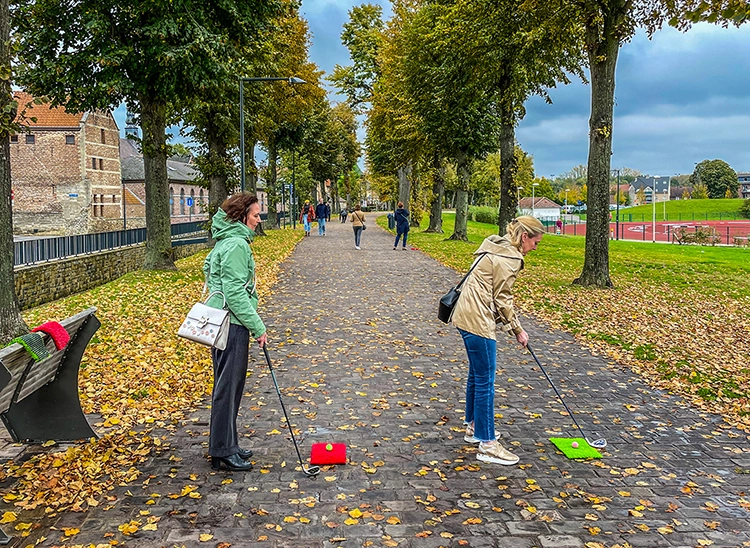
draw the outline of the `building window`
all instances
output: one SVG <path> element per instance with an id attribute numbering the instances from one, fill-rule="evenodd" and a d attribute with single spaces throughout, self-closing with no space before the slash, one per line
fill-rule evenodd
<path id="1" fill-rule="evenodd" d="M 104 195 L 100 195 L 100 216 L 104 216 Z"/>
<path id="2" fill-rule="evenodd" d="M 205 208 L 204 199 L 204 193 L 203 189 L 200 189 L 199 196 L 199 198 L 200 204 L 202 208 Z"/>
<path id="3" fill-rule="evenodd" d="M 97 166 L 96 159 L 97 158 L 92 158 L 92 169 L 94 169 L 95 170 Z"/>
<path id="4" fill-rule="evenodd" d="M 106 140 L 105 139 L 105 130 L 103 129 L 100 130 L 101 139 L 101 143 L 104 144 L 105 144 Z"/>
<path id="5" fill-rule="evenodd" d="M 180 191 L 180 215 L 185 215 L 185 191 L 183 187 Z"/>
<path id="6" fill-rule="evenodd" d="M 99 168 L 100 170 L 104 170 L 103 159 L 100 158 L 99 161 Z"/>
<path id="7" fill-rule="evenodd" d="M 173 187 L 170 187 L 170 197 L 169 201 L 170 205 L 170 216 L 173 216 L 175 211 L 174 204 L 174 191 Z"/>
<path id="8" fill-rule="evenodd" d="M 35 144 L 35 135 L 31 134 L 26 134 L 25 139 L 26 144 Z"/>
<path id="9" fill-rule="evenodd" d="M 75 136 L 73 135 L 66 135 L 65 137 L 65 141 L 66 145 L 75 145 Z"/>
<path id="10" fill-rule="evenodd" d="M 18 143 L 18 135 L 11 135 L 10 138 L 10 142 L 13 143 Z"/>
<path id="11" fill-rule="evenodd" d="M 98 200 L 98 196 L 94 194 L 93 197 L 93 216 L 96 217 L 98 216 L 98 203 L 97 205 Z"/>
<path id="12" fill-rule="evenodd" d="M 193 214 L 195 210 L 194 211 L 195 199 L 195 190 L 193 189 L 191 189 L 190 196 L 191 198 L 190 213 Z"/>

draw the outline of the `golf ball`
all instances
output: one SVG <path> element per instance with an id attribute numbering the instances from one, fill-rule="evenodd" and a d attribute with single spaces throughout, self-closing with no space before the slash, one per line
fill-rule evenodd
<path id="1" fill-rule="evenodd" d="M 579 446 L 578 442 L 574 441 L 573 441 L 571 445 L 572 445 L 573 448 L 578 448 Z"/>

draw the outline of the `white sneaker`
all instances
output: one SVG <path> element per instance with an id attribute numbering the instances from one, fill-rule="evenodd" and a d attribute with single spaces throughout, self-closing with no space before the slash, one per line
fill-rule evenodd
<path id="1" fill-rule="evenodd" d="M 359 246 L 355 246 L 355 249 L 360 250 L 360 247 Z"/>
<path id="2" fill-rule="evenodd" d="M 519 461 L 519 457 L 508 451 L 497 441 L 486 442 L 480 443 L 477 455 L 477 459 L 484 462 L 506 465 L 514 465 Z"/>
<path id="3" fill-rule="evenodd" d="M 464 438 L 467 443 L 480 443 L 481 440 L 475 437 L 474 436 L 474 425 L 469 423 L 466 427 L 466 432 Z M 494 433 L 495 435 L 495 439 L 498 439 L 500 437 L 500 433 L 496 430 Z"/>

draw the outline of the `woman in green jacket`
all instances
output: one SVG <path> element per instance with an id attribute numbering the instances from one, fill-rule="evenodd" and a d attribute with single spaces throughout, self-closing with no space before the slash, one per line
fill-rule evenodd
<path id="1" fill-rule="evenodd" d="M 213 218 L 211 231 L 216 244 L 205 260 L 203 268 L 209 294 L 213 294 L 207 302 L 209 306 L 220 308 L 225 306 L 230 312 L 230 327 L 226 349 L 222 351 L 212 348 L 214 379 L 210 425 L 209 451 L 212 467 L 217 470 L 223 466 L 230 470 L 241 471 L 252 470 L 252 465 L 248 460 L 252 455 L 252 451 L 242 449 L 239 444 L 236 422 L 245 382 L 248 362 L 248 349 L 251 334 L 262 348 L 266 343 L 266 329 L 257 312 L 258 298 L 255 282 L 255 264 L 250 244 L 255 234 L 254 230 L 260 222 L 260 207 L 256 196 L 244 193 L 237 193 L 225 200 Z"/>

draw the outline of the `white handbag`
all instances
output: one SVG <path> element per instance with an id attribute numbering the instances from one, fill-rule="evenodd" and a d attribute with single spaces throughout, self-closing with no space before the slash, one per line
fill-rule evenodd
<path id="1" fill-rule="evenodd" d="M 226 308 L 226 300 L 223 293 L 217 291 L 209 294 L 205 301 L 196 303 L 191 309 L 178 331 L 178 336 L 182 337 L 195 342 L 221 350 L 226 349 L 230 323 L 229 312 Z M 211 307 L 204 304 L 213 294 L 220 294 L 225 301 L 221 309 Z"/>

